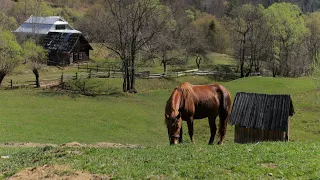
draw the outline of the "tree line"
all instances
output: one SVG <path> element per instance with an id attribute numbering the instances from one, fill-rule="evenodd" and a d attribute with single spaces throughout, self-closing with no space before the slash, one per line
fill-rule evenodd
<path id="1" fill-rule="evenodd" d="M 314 63 L 318 61 L 320 40 L 320 12 L 304 13 L 298 5 L 284 2 L 272 4 L 266 8 L 260 4 L 246 4 L 234 7 L 222 16 L 218 18 L 206 12 L 187 5 L 183 6 L 171 1 L 118 1 L 108 0 L 103 3 L 92 7 L 76 24 L 91 41 L 102 43 L 109 49 L 119 56 L 123 63 L 125 73 L 124 86 L 124 91 L 134 91 L 134 73 L 137 54 L 143 54 L 144 59 L 148 60 L 158 59 L 166 72 L 167 65 L 173 63 L 177 64 L 182 63 L 190 59 L 194 59 L 199 69 L 202 62 L 207 60 L 209 52 L 229 53 L 237 60 L 241 78 L 247 76 L 254 72 L 270 72 L 274 77 L 278 76 L 295 77 L 310 74 Z"/>
<path id="2" fill-rule="evenodd" d="M 119 57 L 124 75 L 123 84 L 123 91 L 136 92 L 135 85 L 135 77 L 137 61 L 142 61 L 146 63 L 152 61 L 159 61 L 163 67 L 163 72 L 166 73 L 168 65 L 184 65 L 190 60 L 195 61 L 199 69 L 203 68 L 203 64 L 209 60 L 209 53 L 214 52 L 230 54 L 236 59 L 241 77 L 247 76 L 254 72 L 269 72 L 274 76 L 295 77 L 310 74 L 319 60 L 320 38 L 320 12 L 313 12 L 319 8 L 318 1 L 295 1 L 295 4 L 277 1 L 248 1 L 237 0 L 222 1 L 155 0 L 94 0 L 65 1 L 53 0 L 46 2 L 39 0 L 19 0 L 15 6 L 8 11 L 0 11 L 1 34 L 10 34 L 8 30 L 12 30 L 31 15 L 59 15 L 68 20 L 75 28 L 80 30 L 90 42 L 100 43 L 111 51 L 113 56 Z M 70 8 L 77 5 L 77 2 L 88 4 L 84 13 L 80 15 Z M 20 54 L 25 63 L 38 58 L 26 58 L 30 56 L 36 56 L 19 53 L 12 54 Z M 13 56 L 0 56 L 0 65 L 8 62 L 7 57 L 11 57 L 16 60 Z M 5 47 L 0 44 L 0 54 L 7 54 L 6 50 L 1 50 Z M 11 72 L 0 70 L 0 81 L 3 74 Z M 30 45 L 23 45 L 22 48 L 31 48 Z M 51 3 L 58 4 L 54 9 Z"/>

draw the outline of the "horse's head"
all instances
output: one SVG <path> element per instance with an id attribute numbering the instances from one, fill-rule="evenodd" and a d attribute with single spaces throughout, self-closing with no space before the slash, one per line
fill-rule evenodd
<path id="1" fill-rule="evenodd" d="M 170 115 L 166 114 L 165 115 L 165 121 L 167 126 L 169 139 L 171 145 L 173 144 L 177 144 L 177 142 L 180 136 L 180 132 L 182 124 L 182 121 L 181 116 L 179 111 L 173 111 Z"/>

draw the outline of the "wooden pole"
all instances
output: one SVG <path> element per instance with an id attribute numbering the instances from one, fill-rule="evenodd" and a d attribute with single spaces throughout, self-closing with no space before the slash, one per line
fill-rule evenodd
<path id="1" fill-rule="evenodd" d="M 11 89 L 13 89 L 13 80 L 11 78 L 10 85 Z"/>
<path id="2" fill-rule="evenodd" d="M 64 75 L 62 71 L 60 82 L 62 90 L 63 88 L 64 90 Z"/>
<path id="3" fill-rule="evenodd" d="M 62 71 L 60 82 L 61 81 L 62 84 L 64 80 L 63 77 L 64 79 L 63 75 L 64 76 Z"/>

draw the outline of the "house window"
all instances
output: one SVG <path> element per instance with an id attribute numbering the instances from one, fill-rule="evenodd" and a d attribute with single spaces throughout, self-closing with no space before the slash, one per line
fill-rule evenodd
<path id="1" fill-rule="evenodd" d="M 78 54 L 76 53 L 74 53 L 74 60 L 78 60 Z"/>
<path id="2" fill-rule="evenodd" d="M 62 30 L 66 29 L 65 25 L 56 25 L 56 30 Z"/>
<path id="3" fill-rule="evenodd" d="M 79 53 L 79 58 L 78 56 L 79 60 L 81 60 L 83 59 L 83 54 L 81 53 Z"/>

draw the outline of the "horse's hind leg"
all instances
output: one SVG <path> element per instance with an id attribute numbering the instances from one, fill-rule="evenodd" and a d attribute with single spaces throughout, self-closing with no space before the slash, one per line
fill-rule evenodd
<path id="1" fill-rule="evenodd" d="M 224 142 L 224 140 L 226 132 L 227 125 L 228 115 L 224 114 L 220 114 L 219 116 L 220 120 L 219 125 L 220 141 L 219 140 L 218 144 L 223 144 Z"/>
<path id="2" fill-rule="evenodd" d="M 214 139 L 216 134 L 217 127 L 216 126 L 215 119 L 216 121 L 216 115 L 212 116 L 208 117 L 208 118 L 210 129 L 211 134 L 210 139 L 208 144 L 211 145 L 214 143 Z"/>

